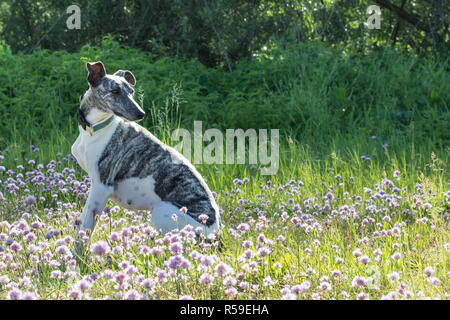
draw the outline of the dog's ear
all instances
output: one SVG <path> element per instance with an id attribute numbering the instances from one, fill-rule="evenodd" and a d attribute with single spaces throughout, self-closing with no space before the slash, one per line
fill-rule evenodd
<path id="1" fill-rule="evenodd" d="M 114 73 L 114 75 L 125 78 L 129 84 L 130 83 L 133 87 L 136 83 L 136 81 L 135 77 L 130 71 L 126 70 L 118 70 L 118 71 Z"/>
<path id="2" fill-rule="evenodd" d="M 102 79 L 106 74 L 106 72 L 103 63 L 100 61 L 93 63 L 89 63 L 89 61 L 86 65 L 88 72 L 88 80 L 89 84 L 93 87 L 97 87 Z"/>

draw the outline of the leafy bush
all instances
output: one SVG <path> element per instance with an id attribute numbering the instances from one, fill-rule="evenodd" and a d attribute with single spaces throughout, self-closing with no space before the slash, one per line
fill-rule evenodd
<path id="1" fill-rule="evenodd" d="M 426 1 L 422 0 L 376 0 L 370 3 L 364 0 L 319 1 L 299 0 L 254 0 L 250 1 L 232 0 L 137 0 L 83 0 L 71 1 L 49 0 L 45 1 L 23 0 L 4 0 L 0 5 L 0 38 L 5 39 L 14 51 L 31 52 L 39 43 L 44 49 L 76 51 L 86 44 L 99 45 L 105 35 L 113 35 L 122 44 L 148 51 L 158 55 L 196 59 L 208 66 L 225 65 L 229 68 L 244 57 L 252 59 L 254 53 L 273 42 L 280 41 L 283 46 L 289 43 L 320 41 L 328 45 L 365 53 L 389 46 L 408 51 L 428 52 L 448 54 L 448 25 L 449 7 L 445 5 L 445 0 Z M 375 4 L 381 7 L 381 29 L 370 30 L 365 24 L 369 17 L 368 7 Z M 72 4 L 79 6 L 81 14 L 80 29 L 68 30 L 66 22 L 70 15 L 65 11 Z"/>
<path id="2" fill-rule="evenodd" d="M 174 86 L 180 87 L 183 93 L 178 106 L 184 128 L 192 128 L 194 120 L 204 120 L 204 126 L 222 128 L 275 128 L 316 148 L 328 148 L 331 138 L 342 137 L 347 139 L 361 135 L 376 135 L 388 142 L 393 135 L 418 143 L 430 143 L 434 146 L 444 147 L 449 138 L 448 129 L 449 117 L 448 106 L 450 87 L 449 74 L 445 71 L 446 61 L 407 56 L 388 50 L 365 56 L 347 55 L 320 45 L 296 45 L 263 51 L 253 61 L 241 60 L 232 73 L 206 67 L 194 60 L 184 60 L 167 57 L 158 59 L 150 53 L 122 46 L 106 37 L 101 47 L 84 46 L 79 52 L 69 53 L 62 51 L 51 52 L 39 49 L 30 55 L 13 54 L 6 45 L 0 46 L 0 75 L 3 79 L 0 85 L 0 142 L 2 146 L 20 137 L 32 143 L 49 140 L 55 132 L 63 132 L 67 139 L 73 139 L 78 132 L 75 114 L 80 95 L 87 89 L 85 61 L 103 60 L 108 73 L 114 73 L 118 68 L 131 70 L 137 77 L 137 98 L 146 111 L 163 109 L 167 95 Z M 155 127 L 154 117 L 146 117 L 142 124 L 149 128 Z"/>

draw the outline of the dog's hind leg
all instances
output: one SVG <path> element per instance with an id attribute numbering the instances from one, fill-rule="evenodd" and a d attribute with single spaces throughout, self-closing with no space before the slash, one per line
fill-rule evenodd
<path id="1" fill-rule="evenodd" d="M 104 208 L 109 197 L 113 191 L 113 186 L 107 186 L 101 183 L 93 183 L 86 203 L 84 207 L 81 221 L 80 230 L 92 233 L 94 229 L 96 222 L 96 217 L 101 214 Z M 83 249 L 82 246 L 82 241 L 78 237 L 76 244 L 76 253 L 81 254 Z"/>

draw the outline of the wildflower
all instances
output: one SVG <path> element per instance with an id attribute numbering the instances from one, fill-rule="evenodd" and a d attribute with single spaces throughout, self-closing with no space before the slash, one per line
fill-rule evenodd
<path id="1" fill-rule="evenodd" d="M 398 273 L 397 272 L 393 272 L 387 275 L 387 277 L 392 281 L 398 281 L 400 277 Z"/>
<path id="2" fill-rule="evenodd" d="M 210 284 L 214 281 L 214 276 L 208 273 L 205 273 L 200 276 L 199 281 L 200 283 L 208 286 Z"/>
<path id="3" fill-rule="evenodd" d="M 58 247 L 57 247 L 55 251 L 57 254 L 64 255 L 70 253 L 70 249 L 67 246 L 63 245 Z"/>
<path id="4" fill-rule="evenodd" d="M 15 287 L 14 286 L 8 294 L 7 297 L 8 300 L 20 300 L 22 297 L 22 291 Z"/>
<path id="5" fill-rule="evenodd" d="M 50 278 L 55 279 L 60 279 L 62 276 L 62 272 L 59 270 L 55 270 L 51 272 L 50 277 Z"/>
<path id="6" fill-rule="evenodd" d="M 303 293 L 307 292 L 311 285 L 311 282 L 309 281 L 305 281 L 299 285 L 294 285 L 292 288 L 292 292 L 293 292 L 297 295 L 301 294 L 299 293 Z"/>
<path id="7" fill-rule="evenodd" d="M 31 205 L 35 203 L 36 202 L 36 198 L 33 196 L 31 195 L 27 197 L 25 201 L 26 201 L 27 204 Z"/>
<path id="8" fill-rule="evenodd" d="M 186 207 L 181 207 L 180 210 L 179 210 L 181 214 L 186 215 L 186 214 L 188 210 Z"/>
<path id="9" fill-rule="evenodd" d="M 19 220 L 19 224 L 18 222 L 17 228 L 24 231 L 28 231 L 29 229 L 27 222 L 24 220 L 23 219 Z"/>
<path id="10" fill-rule="evenodd" d="M 360 293 L 359 295 L 358 293 L 357 300 L 369 300 L 369 294 L 364 293 Z"/>
<path id="11" fill-rule="evenodd" d="M 431 267 L 426 267 L 424 270 L 425 275 L 429 278 L 430 277 L 434 274 L 434 269 Z"/>
<path id="12" fill-rule="evenodd" d="M 177 255 L 182 253 L 183 249 L 182 245 L 178 242 L 175 242 L 170 245 L 170 250 L 173 254 Z"/>
<path id="13" fill-rule="evenodd" d="M 228 287 L 234 286 L 237 282 L 235 278 L 231 276 L 226 276 L 223 281 L 223 284 Z"/>
<path id="14" fill-rule="evenodd" d="M 249 240 L 245 240 L 243 243 L 243 247 L 248 249 L 249 248 L 254 244 Z"/>
<path id="15" fill-rule="evenodd" d="M 121 284 L 128 280 L 129 279 L 128 275 L 124 272 L 122 271 L 120 271 L 115 274 L 115 281 L 119 283 L 120 284 Z"/>
<path id="16" fill-rule="evenodd" d="M 200 263 L 205 266 L 211 266 L 215 261 L 214 257 L 213 256 L 203 255 L 200 259 Z"/>
<path id="17" fill-rule="evenodd" d="M 274 283 L 274 282 L 269 275 L 268 277 L 264 278 L 263 281 L 263 285 L 267 287 L 271 287 Z"/>
<path id="18" fill-rule="evenodd" d="M 90 280 L 94 281 L 98 279 L 99 278 L 99 274 L 97 273 L 92 273 L 89 277 Z"/>
<path id="19" fill-rule="evenodd" d="M 11 243 L 10 248 L 13 251 L 17 253 L 18 252 L 22 250 L 23 249 L 21 245 L 17 242 L 15 242 L 15 241 Z"/>
<path id="20" fill-rule="evenodd" d="M 120 239 L 120 237 L 118 233 L 116 232 L 112 232 L 109 236 L 109 240 L 114 241 L 119 241 Z"/>
<path id="21" fill-rule="evenodd" d="M 438 286 L 439 285 L 441 281 L 436 277 L 431 277 L 428 279 L 430 283 L 434 286 Z"/>
<path id="22" fill-rule="evenodd" d="M 399 252 L 395 252 L 392 256 L 393 259 L 398 261 L 401 257 L 401 254 Z"/>
<path id="23" fill-rule="evenodd" d="M 290 293 L 287 293 L 281 296 L 283 297 L 280 299 L 285 300 L 296 300 L 297 298 L 298 297 L 294 294 Z"/>
<path id="24" fill-rule="evenodd" d="M 183 295 L 179 297 L 179 300 L 194 300 L 192 296 L 188 295 Z"/>
<path id="25" fill-rule="evenodd" d="M 38 298 L 38 296 L 33 292 L 27 292 L 23 293 L 22 299 L 25 300 L 37 300 Z"/>
<path id="26" fill-rule="evenodd" d="M 331 276 L 335 278 L 339 277 L 341 273 L 340 270 L 333 270 L 331 274 Z"/>
<path id="27" fill-rule="evenodd" d="M 228 264 L 221 262 L 216 266 L 215 271 L 217 276 L 225 276 L 231 274 L 235 273 L 234 272 L 233 268 L 228 265 Z"/>
<path id="28" fill-rule="evenodd" d="M 195 228 L 195 232 L 200 235 L 201 233 L 202 235 L 203 230 L 200 226 Z"/>
<path id="29" fill-rule="evenodd" d="M 361 287 L 366 285 L 368 281 L 365 277 L 359 276 L 355 276 L 352 282 L 352 285 L 353 287 L 357 286 L 361 286 Z"/>
<path id="30" fill-rule="evenodd" d="M 381 300 L 396 300 L 398 296 L 397 292 L 391 292 L 386 295 L 383 295 L 381 298 Z"/>
<path id="31" fill-rule="evenodd" d="M 91 250 L 92 254 L 99 256 L 102 256 L 110 252 L 110 248 L 107 242 L 100 240 L 92 245 Z"/>
<path id="32" fill-rule="evenodd" d="M 141 283 L 142 287 L 143 287 L 148 290 L 154 287 L 155 283 L 153 279 L 149 278 L 144 279 Z"/>
<path id="33" fill-rule="evenodd" d="M 357 258 L 361 256 L 361 250 L 358 248 L 353 251 L 353 255 Z"/>
<path id="34" fill-rule="evenodd" d="M 172 256 L 169 260 L 169 264 L 168 262 L 169 268 L 176 270 L 181 266 L 182 258 L 181 256 L 177 255 L 176 256 Z"/>
<path id="35" fill-rule="evenodd" d="M 333 201 L 334 200 L 334 196 L 333 193 L 329 192 L 326 196 L 330 201 Z"/>
<path id="36" fill-rule="evenodd" d="M 244 258 L 249 259 L 253 258 L 255 255 L 254 251 L 249 249 L 245 251 L 244 252 L 243 254 Z"/>
<path id="37" fill-rule="evenodd" d="M 320 300 L 321 298 L 321 296 L 317 293 L 313 293 L 312 295 L 311 293 L 311 298 L 314 300 Z"/>
<path id="38" fill-rule="evenodd" d="M 225 292 L 230 298 L 232 298 L 236 296 L 237 294 L 237 289 L 233 287 L 226 289 Z"/>
<path id="39" fill-rule="evenodd" d="M 140 297 L 139 293 L 135 290 L 133 289 L 129 291 L 128 291 L 125 296 L 125 299 L 128 300 L 138 300 Z"/>
<path id="40" fill-rule="evenodd" d="M 123 247 L 121 246 L 117 246 L 113 248 L 112 253 L 115 254 L 119 255 L 123 253 Z M 152 248 L 152 250 L 155 249 L 153 250 L 157 250 L 156 248 Z"/>
<path id="41" fill-rule="evenodd" d="M 237 226 L 237 230 L 242 231 L 240 232 L 245 232 L 249 230 L 250 228 L 250 226 L 246 223 L 242 223 Z"/>
<path id="42" fill-rule="evenodd" d="M 323 281 L 325 282 L 321 282 L 318 288 L 319 289 L 325 291 L 327 291 L 331 290 L 331 284 L 329 282 Z"/>
<path id="43" fill-rule="evenodd" d="M 263 257 L 269 254 L 270 252 L 271 251 L 267 248 L 263 247 L 259 249 L 258 250 L 257 252 L 258 256 Z"/>
<path id="44" fill-rule="evenodd" d="M 204 224 L 206 224 L 206 222 L 209 218 L 206 214 L 202 214 L 197 218 Z"/>
<path id="45" fill-rule="evenodd" d="M 76 286 L 80 291 L 84 293 L 85 292 L 86 292 L 91 288 L 91 284 L 88 281 L 84 280 L 80 280 L 76 285 Z"/>
<path id="46" fill-rule="evenodd" d="M 4 275 L 0 276 L 0 284 L 5 284 L 9 283 L 10 280 L 8 276 L 7 275 Z"/>
<path id="47" fill-rule="evenodd" d="M 413 297 L 413 293 L 410 291 L 405 291 L 405 298 L 409 298 Z"/>
<path id="48" fill-rule="evenodd" d="M 373 254 L 376 256 L 378 256 L 382 254 L 382 251 L 381 250 L 377 248 L 377 249 L 374 250 Z"/>
<path id="49" fill-rule="evenodd" d="M 365 265 L 366 265 L 372 260 L 366 255 L 365 255 L 360 258 L 360 262 Z"/>

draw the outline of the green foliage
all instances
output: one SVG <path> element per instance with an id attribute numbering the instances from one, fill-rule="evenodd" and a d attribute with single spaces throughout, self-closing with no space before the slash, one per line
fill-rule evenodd
<path id="1" fill-rule="evenodd" d="M 31 52 L 37 44 L 46 49 L 76 51 L 86 44 L 99 45 L 105 35 L 112 35 L 122 44 L 152 52 L 157 55 L 197 59 L 207 66 L 228 65 L 227 56 L 232 65 L 243 58 L 251 59 L 256 52 L 265 46 L 280 42 L 283 47 L 290 43 L 320 41 L 330 46 L 365 53 L 389 46 L 411 51 L 424 52 L 430 51 L 448 54 L 448 24 L 449 8 L 445 0 L 426 1 L 422 0 L 398 0 L 369 2 L 362 0 L 319 1 L 299 0 L 256 1 L 226 0 L 217 1 L 209 0 L 85 0 L 71 1 L 49 0 L 45 1 L 25 0 L 4 0 L 0 6 L 0 37 L 6 40 L 14 51 Z M 69 30 L 65 24 L 70 15 L 65 10 L 72 4 L 78 5 L 81 11 L 81 30 Z M 381 29 L 370 30 L 365 24 L 369 17 L 368 6 L 375 4 L 381 7 Z M 392 11 L 392 5 L 402 9 L 403 15 L 398 15 Z"/>
<path id="2" fill-rule="evenodd" d="M 164 117 L 170 118 L 172 125 L 192 129 L 194 119 L 204 121 L 204 127 L 229 128 L 280 128 L 283 135 L 298 139 L 315 150 L 328 152 L 331 140 L 356 141 L 375 134 L 380 142 L 392 144 L 393 140 L 440 149 L 448 145 L 449 135 L 448 125 L 449 119 L 448 105 L 450 89 L 449 74 L 445 71 L 448 61 L 407 56 L 388 50 L 365 56 L 342 53 L 319 44 L 295 45 L 262 51 L 258 58 L 251 61 L 243 60 L 237 65 L 233 73 L 207 68 L 195 60 L 181 60 L 168 57 L 157 59 L 150 53 L 122 46 L 106 37 L 101 47 L 84 46 L 80 51 L 72 54 L 62 51 L 51 52 L 40 49 L 29 55 L 19 54 L 13 55 L 6 45 L 0 47 L 1 80 L 0 89 L 0 148 L 20 138 L 31 143 L 49 141 L 61 132 L 69 141 L 73 141 L 78 132 L 75 115 L 80 95 L 87 89 L 85 62 L 103 60 L 109 74 L 120 68 L 131 70 L 137 78 L 137 100 L 149 114 L 141 124 L 151 129 L 158 125 L 157 114 L 167 109 Z M 171 89 L 174 93 L 172 101 L 165 101 Z"/>

